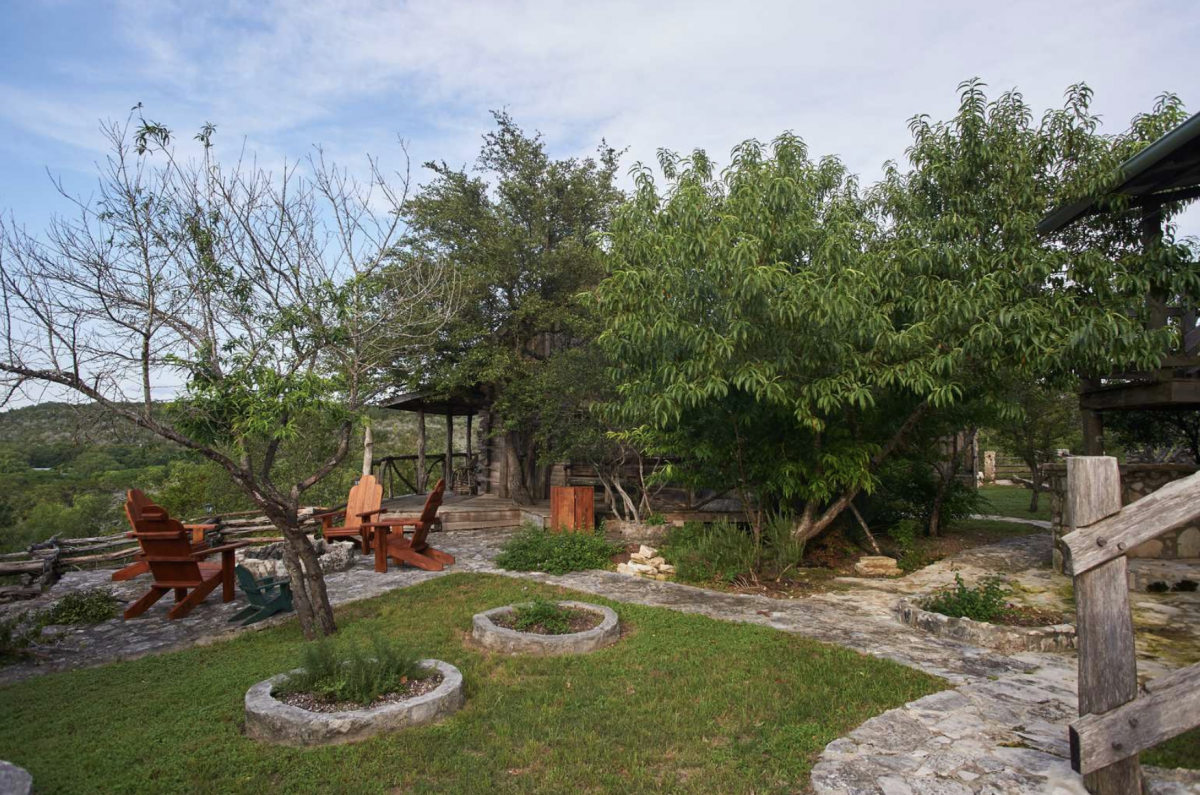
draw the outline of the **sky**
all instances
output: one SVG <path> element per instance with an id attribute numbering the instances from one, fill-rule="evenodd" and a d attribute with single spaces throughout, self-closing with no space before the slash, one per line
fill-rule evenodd
<path id="1" fill-rule="evenodd" d="M 371 2 L 367 0 L 205 0 L 0 0 L 0 211 L 38 229 L 52 212 L 68 210 L 50 178 L 85 197 L 95 186 L 96 163 L 106 152 L 100 121 L 123 120 L 139 101 L 146 117 L 174 129 L 183 148 L 204 122 L 217 124 L 217 154 L 247 147 L 268 165 L 304 157 L 316 143 L 342 165 L 363 170 L 369 153 L 394 170 L 404 166 L 396 138 L 407 139 L 417 182 L 426 159 L 472 164 L 493 109 L 507 109 L 523 127 L 542 131 L 554 156 L 590 155 L 601 140 L 628 150 L 623 163 L 652 162 L 659 147 L 685 152 L 701 147 L 724 163 L 732 146 L 746 138 L 770 139 L 788 129 L 805 139 L 814 155 L 837 154 L 866 182 L 879 178 L 884 161 L 904 157 L 908 118 L 921 112 L 940 120 L 954 114 L 959 82 L 980 76 L 993 94 L 1016 87 L 1037 111 L 1060 104 L 1067 85 L 1086 80 L 1109 132 L 1119 132 L 1163 90 L 1178 93 L 1192 112 L 1200 110 L 1200 71 L 1193 62 L 1200 31 L 1200 4 L 1194 0 L 1007 2 L 860 1 L 592 2 Z M 1200 217 L 1193 207 L 1180 222 L 1184 234 L 1200 234 Z"/>

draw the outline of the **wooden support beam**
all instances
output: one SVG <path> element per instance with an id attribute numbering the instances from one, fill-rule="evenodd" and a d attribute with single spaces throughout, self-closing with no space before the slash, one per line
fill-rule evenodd
<path id="1" fill-rule="evenodd" d="M 1138 545 L 1174 528 L 1200 517 L 1200 472 L 1173 482 L 1121 509 L 1114 514 L 1083 528 L 1074 522 L 1071 527 L 1080 527 L 1062 538 L 1070 560 L 1071 571 L 1078 575 L 1124 555 Z M 1079 458 L 1068 458 L 1068 470 L 1070 474 L 1072 462 Z"/>
<path id="2" fill-rule="evenodd" d="M 1090 456 L 1096 456 L 1103 455 L 1103 424 L 1101 416 L 1098 412 L 1082 406 L 1083 396 L 1091 389 L 1100 387 L 1100 379 L 1084 379 L 1081 383 L 1081 411 L 1084 454 Z"/>
<path id="3" fill-rule="evenodd" d="M 424 493 L 426 484 L 426 469 L 425 465 L 426 445 L 426 430 L 425 413 L 423 408 L 418 408 L 417 413 L 418 424 L 417 431 L 416 487 L 417 493 Z"/>
<path id="4" fill-rule="evenodd" d="M 473 456 L 472 447 L 472 434 L 473 414 L 466 414 L 466 444 L 465 449 L 467 464 L 470 469 L 471 475 L 470 474 L 469 493 L 475 496 L 478 492 L 474 468 L 471 465 Z"/>
<path id="5" fill-rule="evenodd" d="M 453 413 L 449 411 L 446 414 L 446 448 L 445 457 L 443 461 L 443 477 L 446 482 L 448 489 L 452 487 L 453 457 Z"/>
<path id="6" fill-rule="evenodd" d="M 1135 699 L 1137 695 L 1136 662 L 1132 618 L 1129 606 L 1126 558 L 1122 555 L 1074 576 L 1074 592 L 1077 610 L 1077 634 L 1079 659 L 1078 702 L 1080 716 L 1107 712 Z M 1122 510 L 1118 462 L 1113 456 L 1067 458 L 1067 520 L 1074 533 Z M 1095 795 L 1137 795 L 1142 792 L 1140 765 L 1136 754 L 1087 773 L 1084 777 L 1085 788 Z M 1081 749 L 1079 757 L 1087 755 L 1091 749 Z"/>
<path id="7" fill-rule="evenodd" d="M 1074 721 L 1070 727 L 1071 766 L 1080 773 L 1087 774 L 1137 754 L 1200 725 L 1200 663 L 1148 681 L 1144 687 L 1146 693 L 1132 701 L 1102 714 L 1091 714 Z"/>

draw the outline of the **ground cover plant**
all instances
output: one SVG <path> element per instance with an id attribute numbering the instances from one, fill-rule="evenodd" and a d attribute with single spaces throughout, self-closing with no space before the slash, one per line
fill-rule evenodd
<path id="1" fill-rule="evenodd" d="M 407 647 L 382 635 L 374 635 L 368 645 L 359 642 L 339 643 L 325 639 L 302 647 L 301 671 L 291 675 L 273 690 L 280 694 L 310 694 L 331 702 L 350 702 L 364 706 L 382 696 L 402 690 L 408 683 L 426 678 L 427 672 L 418 665 L 419 658 Z"/>
<path id="2" fill-rule="evenodd" d="M 588 792 L 789 793 L 805 790 L 813 761 L 825 745 L 872 716 L 945 687 L 945 682 L 906 667 L 760 626 L 724 622 L 662 609 L 628 605 L 502 577 L 454 574 L 337 610 L 340 633 L 349 641 L 387 635 L 457 667 L 463 672 L 467 706 L 446 722 L 339 747 L 296 749 L 261 746 L 241 735 L 243 696 L 252 684 L 299 665 L 304 644 L 295 621 L 208 646 L 85 670 L 49 675 L 0 689 L 0 746 L 8 759 L 32 772 L 40 793 L 197 793 L 481 793 Z M 495 605 L 525 602 L 536 596 L 583 599 L 615 608 L 629 631 L 622 643 L 584 657 L 557 658 L 492 654 L 463 646 L 474 614 Z"/>
<path id="3" fill-rule="evenodd" d="M 114 618 L 119 612 L 120 603 L 107 589 L 95 588 L 87 590 L 69 593 L 48 609 L 33 611 L 25 611 L 15 616 L 0 620 L 0 665 L 25 659 L 31 654 L 35 644 L 53 642 L 41 640 L 41 632 L 46 626 L 93 624 Z"/>
<path id="4" fill-rule="evenodd" d="M 552 532 L 528 522 L 515 536 L 505 543 L 496 559 L 496 563 L 500 568 L 516 571 L 537 571 L 556 575 L 592 569 L 604 569 L 611 567 L 611 557 L 619 551 L 618 547 L 606 541 L 600 533 L 576 532 Z"/>

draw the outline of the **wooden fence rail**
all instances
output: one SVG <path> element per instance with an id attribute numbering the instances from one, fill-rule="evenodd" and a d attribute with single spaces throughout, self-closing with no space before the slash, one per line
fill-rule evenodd
<path id="1" fill-rule="evenodd" d="M 1139 544 L 1200 517 L 1200 473 L 1171 483 L 1122 509 L 1120 476 L 1116 458 L 1098 456 L 1067 458 L 1066 521 L 1071 530 L 1063 539 L 1067 554 L 1067 565 L 1074 578 L 1079 656 L 1078 696 L 1080 718 L 1071 724 L 1069 733 L 1072 768 L 1083 776 L 1086 789 L 1097 795 L 1129 795 L 1143 792 L 1138 753 L 1200 725 L 1200 664 L 1148 681 L 1139 696 L 1132 616 L 1129 603 L 1126 552 Z"/>

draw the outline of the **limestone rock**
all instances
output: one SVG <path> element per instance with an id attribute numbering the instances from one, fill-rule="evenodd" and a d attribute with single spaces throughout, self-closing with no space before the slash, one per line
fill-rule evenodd
<path id="1" fill-rule="evenodd" d="M 7 795 L 29 795 L 32 791 L 33 778 L 26 770 L 6 761 L 0 761 L 0 793 Z"/>
<path id="2" fill-rule="evenodd" d="M 884 556 L 862 556 L 854 566 L 855 572 L 862 576 L 872 577 L 897 576 L 903 573 L 897 565 L 896 559 Z"/>
<path id="3" fill-rule="evenodd" d="M 647 559 L 651 559 L 658 555 L 658 549 L 645 545 L 641 545 L 637 554 L 642 556 Z"/>

